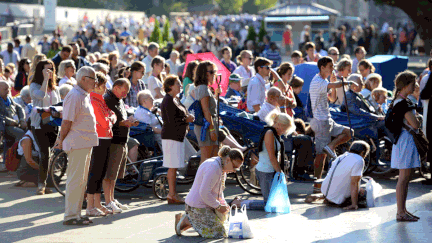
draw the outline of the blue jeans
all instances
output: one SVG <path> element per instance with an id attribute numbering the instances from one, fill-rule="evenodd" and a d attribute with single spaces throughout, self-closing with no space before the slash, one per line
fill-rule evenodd
<path id="1" fill-rule="evenodd" d="M 264 202 L 266 203 L 268 199 L 272 184 L 274 176 L 276 172 L 266 173 L 268 172 L 263 172 L 256 170 L 256 175 L 258 180 L 260 184 L 262 194 L 264 198 Z"/>

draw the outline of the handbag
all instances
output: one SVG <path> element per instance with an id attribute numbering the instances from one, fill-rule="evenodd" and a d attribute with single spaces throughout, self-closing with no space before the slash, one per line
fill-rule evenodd
<path id="1" fill-rule="evenodd" d="M 254 237 L 251 229 L 247 215 L 246 209 L 246 205 L 243 205 L 239 213 L 237 206 L 235 205 L 234 205 L 230 207 L 229 218 L 229 223 L 228 238 L 243 239 L 250 239 Z M 234 215 L 232 215 L 232 208 L 235 207 Z"/>
<path id="2" fill-rule="evenodd" d="M 277 172 L 274 177 L 269 195 L 269 197 L 265 207 L 265 211 L 267 212 L 276 213 L 290 213 L 291 205 L 289 200 L 287 187 L 285 174 L 282 172 Z"/>
<path id="3" fill-rule="evenodd" d="M 366 182 L 366 196 L 367 206 L 370 207 L 375 207 L 375 200 L 382 189 L 382 186 L 379 184 L 372 178 L 368 176 L 366 176 L 361 179 L 365 182 Z"/>
<path id="4" fill-rule="evenodd" d="M 416 146 L 421 159 L 421 161 L 425 161 L 426 159 L 429 148 L 429 142 L 424 133 L 421 129 L 417 129 L 417 131 L 414 130 L 408 126 L 404 123 L 403 126 L 409 133 L 413 136 L 414 142 Z"/>
<path id="5" fill-rule="evenodd" d="M 194 115 L 195 119 L 193 123 L 194 124 L 200 126 L 204 126 L 205 122 L 204 123 L 205 119 L 202 109 L 201 104 L 199 100 L 194 100 L 194 101 L 188 109 L 189 112 L 193 115 Z"/>

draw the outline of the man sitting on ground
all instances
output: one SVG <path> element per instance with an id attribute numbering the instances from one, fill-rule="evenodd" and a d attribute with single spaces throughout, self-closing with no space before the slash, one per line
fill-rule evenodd
<path id="1" fill-rule="evenodd" d="M 360 181 L 363 174 L 364 158 L 368 155 L 370 148 L 366 142 L 362 141 L 354 141 L 349 150 L 349 151 L 339 156 L 333 163 L 327 175 L 322 184 L 321 191 L 325 197 L 327 203 L 334 204 L 344 207 L 345 210 L 356 210 L 360 207 L 366 207 L 366 191 L 362 188 L 360 188 Z"/>

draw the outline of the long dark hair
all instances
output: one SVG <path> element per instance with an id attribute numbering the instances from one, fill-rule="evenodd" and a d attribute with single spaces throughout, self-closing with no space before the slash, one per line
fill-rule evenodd
<path id="1" fill-rule="evenodd" d="M 48 82 L 48 86 L 51 90 L 55 90 L 57 85 L 56 82 L 56 73 L 55 66 L 52 60 L 48 59 L 44 59 L 46 60 L 42 60 L 37 64 L 35 72 L 32 80 L 31 81 L 32 84 L 34 82 L 40 85 L 42 85 L 44 79 L 43 74 L 43 70 L 45 65 L 47 64 L 51 64 L 52 66 L 53 77 Z"/>
<path id="2" fill-rule="evenodd" d="M 18 65 L 18 72 L 20 73 L 27 74 L 27 73 L 24 68 L 24 65 L 29 62 L 29 59 L 28 58 L 25 58 L 21 59 Z"/>
<path id="3" fill-rule="evenodd" d="M 210 66 L 211 66 L 215 69 L 216 69 L 216 65 L 212 62 L 210 61 L 202 61 L 198 66 L 195 73 L 195 77 L 194 84 L 196 88 L 199 85 L 204 85 L 208 86 L 207 71 L 207 67 Z"/>

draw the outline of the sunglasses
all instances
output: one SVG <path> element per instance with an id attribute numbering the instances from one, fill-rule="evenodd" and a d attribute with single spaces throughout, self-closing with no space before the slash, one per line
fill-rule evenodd
<path id="1" fill-rule="evenodd" d="M 217 73 L 218 72 L 214 70 L 211 70 L 207 71 L 207 72 L 213 75 Z"/>
<path id="2" fill-rule="evenodd" d="M 270 70 L 271 67 L 269 66 L 259 66 L 262 68 L 267 68 L 265 69 Z"/>

